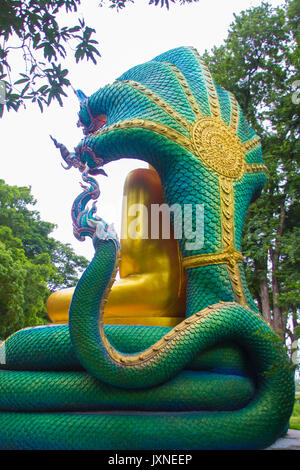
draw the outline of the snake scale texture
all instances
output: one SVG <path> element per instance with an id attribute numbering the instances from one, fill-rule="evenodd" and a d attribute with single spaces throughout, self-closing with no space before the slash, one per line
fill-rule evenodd
<path id="1" fill-rule="evenodd" d="M 71 155 L 64 151 L 65 161 L 82 172 L 86 186 L 73 207 L 73 223 L 77 237 L 93 236 L 95 256 L 78 282 L 71 304 L 69 325 L 54 325 L 24 329 L 11 336 L 1 347 L 0 353 L 5 356 L 0 373 L 0 449 L 258 449 L 268 447 L 286 430 L 294 402 L 294 379 L 287 355 L 278 337 L 261 317 L 246 285 L 241 252 L 241 236 L 245 214 L 249 204 L 261 193 L 266 177 L 259 138 L 249 126 L 234 96 L 218 86 L 194 48 L 182 47 L 167 52 L 144 64 L 132 68 L 112 84 L 104 87 L 82 103 L 78 118 L 86 135 Z M 102 325 L 104 306 L 115 275 L 119 257 L 119 246 L 112 229 L 95 215 L 95 207 L 85 211 L 86 202 L 97 197 L 97 186 L 92 176 L 103 173 L 102 165 L 121 158 L 138 158 L 146 161 L 159 172 L 167 205 L 192 208 L 183 219 L 183 236 L 178 240 L 187 278 L 186 319 L 174 328 L 143 326 Z M 204 240 L 200 247 L 192 244 L 189 229 L 197 230 L 197 208 L 200 204 L 204 209 Z"/>

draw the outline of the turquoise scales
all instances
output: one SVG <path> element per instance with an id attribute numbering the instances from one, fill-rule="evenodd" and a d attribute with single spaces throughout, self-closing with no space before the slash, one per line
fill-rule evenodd
<path id="1" fill-rule="evenodd" d="M 294 381 L 287 357 L 277 337 L 260 316 L 246 286 L 240 251 L 241 234 L 246 210 L 252 200 L 259 195 L 266 178 L 259 140 L 247 123 L 233 96 L 216 85 L 194 48 L 180 48 L 168 52 L 123 74 L 116 82 L 99 90 L 82 105 L 79 115 L 86 136 L 71 155 L 66 156 L 65 161 L 83 171 L 90 186 L 85 193 L 93 194 L 93 174 L 110 161 L 130 157 L 143 159 L 156 168 L 162 181 L 165 199 L 168 204 L 204 204 L 205 241 L 201 249 L 188 251 L 185 237 L 179 243 L 187 275 L 187 303 L 186 320 L 173 329 L 158 327 L 103 326 L 101 313 L 116 269 L 119 248 L 113 235 L 102 220 L 93 216 L 93 210 L 76 219 L 89 226 L 82 234 L 94 234 L 95 256 L 78 283 L 71 305 L 69 326 L 55 326 L 22 330 L 5 342 L 6 364 L 2 366 L 0 402 L 0 448 L 45 449 L 252 449 L 268 447 L 285 429 L 293 407 Z M 90 199 L 83 196 L 78 201 Z"/>

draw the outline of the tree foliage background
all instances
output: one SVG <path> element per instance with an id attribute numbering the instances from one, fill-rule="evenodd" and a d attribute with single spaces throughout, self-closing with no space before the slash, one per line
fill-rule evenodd
<path id="1" fill-rule="evenodd" d="M 246 274 L 250 289 L 264 317 L 286 342 L 295 344 L 300 328 L 299 310 L 300 306 L 300 204 L 299 143 L 300 121 L 300 93 L 294 89 L 299 79 L 300 0 L 286 0 L 281 7 L 275 8 L 264 2 L 235 16 L 223 45 L 205 52 L 204 57 L 217 83 L 234 93 L 248 119 L 262 139 L 264 159 L 269 171 L 269 177 L 262 196 L 249 209 L 244 231 L 243 248 L 246 257 Z M 0 0 L 0 27 L 3 40 L 0 47 L 0 77 L 6 88 L 6 108 L 16 110 L 27 102 L 37 103 L 41 110 L 55 99 L 62 105 L 66 87 L 71 85 L 62 62 L 73 46 L 75 62 L 85 59 L 95 62 L 100 55 L 97 43 L 93 38 L 95 31 L 86 25 L 82 18 L 70 26 L 61 25 L 59 20 L 63 11 L 75 16 L 80 0 L 45 1 L 26 0 L 18 1 Z M 61 244 L 48 236 L 54 226 L 40 220 L 37 213 L 27 208 L 34 202 L 28 188 L 9 187 L 2 181 L 0 185 L 0 278 L 0 335 L 4 336 L 18 328 L 38 323 L 45 318 L 44 302 L 50 290 L 75 283 L 78 268 L 83 269 L 87 261 L 75 255 L 70 246 Z M 21 53 L 23 67 L 16 78 L 10 67 L 11 56 Z M 106 0 L 109 6 L 118 10 L 133 0 Z M 174 0 L 150 0 L 150 4 L 168 7 Z"/>
<path id="2" fill-rule="evenodd" d="M 87 267 L 88 261 L 83 257 L 76 255 L 70 245 L 61 243 L 48 235 L 56 227 L 52 224 L 41 220 L 38 212 L 34 210 L 35 201 L 28 187 L 10 186 L 0 179 L 0 339 L 4 338 L 20 328 L 48 323 L 45 305 L 47 299 L 51 292 L 61 288 L 74 286 L 80 273 Z"/>
<path id="3" fill-rule="evenodd" d="M 243 251 L 246 256 L 247 280 L 253 295 L 265 319 L 282 338 L 292 345 L 299 335 L 300 283 L 300 174 L 299 170 L 300 158 L 300 101 L 297 96 L 300 95 L 300 82 L 298 82 L 299 93 L 293 88 L 299 78 L 300 4 L 299 0 L 285 1 L 283 7 L 275 8 L 264 2 L 258 7 L 249 9 L 236 16 L 223 45 L 205 53 L 204 57 L 217 83 L 234 93 L 248 119 L 262 140 L 264 161 L 269 171 L 268 179 L 262 195 L 251 207 L 248 213 L 244 230 Z"/>
<path id="4" fill-rule="evenodd" d="M 48 106 L 53 100 L 57 100 L 62 107 L 66 89 L 71 84 L 68 78 L 68 70 L 64 66 L 64 59 L 72 54 L 77 64 L 81 60 L 91 60 L 95 65 L 100 54 L 98 47 L 98 43 L 94 38 L 95 30 L 85 24 L 85 20 L 76 17 L 78 6 L 82 3 L 88 4 L 88 0 L 0 0 L 0 79 L 5 90 L 7 111 L 13 108 L 16 112 L 21 105 L 26 105 L 27 101 L 36 103 L 43 112 L 44 105 Z M 100 7 L 106 4 L 111 8 L 121 9 L 134 0 L 96 0 Z M 169 4 L 179 2 L 176 0 L 150 0 L 149 4 L 158 5 L 169 8 Z M 12 66 L 12 61 L 17 58 L 21 61 L 21 67 L 16 74 Z M 71 26 L 60 24 L 66 19 L 65 12 L 69 19 L 75 23 Z M 197 0 L 178 0 L 181 4 L 190 3 Z M 5 108 L 0 104 L 0 118 Z"/>

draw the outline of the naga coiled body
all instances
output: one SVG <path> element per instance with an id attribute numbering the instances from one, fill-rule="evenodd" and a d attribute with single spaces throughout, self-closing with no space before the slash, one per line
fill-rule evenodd
<path id="1" fill-rule="evenodd" d="M 234 96 L 217 85 L 195 49 L 183 47 L 165 53 L 124 73 L 116 82 L 99 90 L 81 105 L 79 120 L 86 135 L 70 158 L 64 154 L 69 168 L 73 164 L 82 172 L 86 186 L 73 205 L 74 232 L 79 237 L 92 236 L 96 254 L 77 284 L 70 308 L 68 325 L 58 325 L 26 329 L 16 333 L 4 343 L 6 360 L 0 373 L 0 449 L 256 449 L 268 447 L 286 430 L 294 401 L 294 379 L 287 355 L 279 339 L 262 318 L 246 286 L 241 249 L 241 235 L 247 207 L 262 191 L 266 176 L 259 139 L 248 124 Z M 187 274 L 186 319 L 173 328 L 143 326 L 103 325 L 104 306 L 115 276 L 120 254 L 115 230 L 95 215 L 95 207 L 85 209 L 86 203 L 99 195 L 93 175 L 104 173 L 101 166 L 121 158 L 138 158 L 146 161 L 156 169 L 161 179 L 165 200 L 169 207 L 181 207 L 181 236 L 178 240 L 183 264 Z M 202 243 L 195 245 L 190 235 L 197 230 L 197 209 L 203 207 L 204 234 Z"/>

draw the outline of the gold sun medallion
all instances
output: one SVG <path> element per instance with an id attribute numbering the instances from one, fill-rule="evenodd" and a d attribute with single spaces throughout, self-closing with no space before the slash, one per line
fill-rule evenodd
<path id="1" fill-rule="evenodd" d="M 221 119 L 214 117 L 203 117 L 195 122 L 191 130 L 191 141 L 196 154 L 206 166 L 210 168 L 219 175 L 234 179 L 238 179 L 242 177 L 245 169 L 245 150 L 240 140 L 235 133 L 234 129 L 226 125 Z"/>

